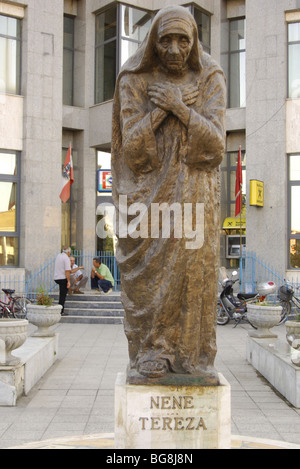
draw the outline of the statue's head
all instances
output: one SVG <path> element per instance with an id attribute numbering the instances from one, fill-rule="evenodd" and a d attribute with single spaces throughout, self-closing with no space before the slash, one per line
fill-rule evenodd
<path id="1" fill-rule="evenodd" d="M 162 65 L 171 73 L 180 73 L 185 69 L 194 44 L 193 27 L 190 21 L 184 17 L 181 18 L 174 14 L 172 15 L 172 10 L 169 10 L 169 14 L 167 14 L 160 19 L 158 25 L 156 41 L 156 51 Z"/>
<path id="2" fill-rule="evenodd" d="M 134 55 L 129 58 L 122 68 L 122 72 L 152 71 L 153 67 L 161 65 L 167 70 L 172 73 L 178 73 L 188 67 L 196 71 L 200 71 L 202 67 L 201 62 L 201 57 L 204 53 L 198 37 L 198 29 L 194 18 L 187 8 L 179 6 L 174 6 L 165 8 L 159 11 L 153 20 L 150 30 L 143 43 Z"/>

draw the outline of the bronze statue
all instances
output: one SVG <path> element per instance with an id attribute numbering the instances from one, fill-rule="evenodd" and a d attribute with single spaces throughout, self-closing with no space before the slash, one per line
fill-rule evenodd
<path id="1" fill-rule="evenodd" d="M 188 234 L 177 235 L 179 217 L 169 216 L 170 236 L 155 236 L 151 233 L 118 233 L 117 260 L 121 272 L 122 300 L 125 311 L 125 332 L 128 338 L 130 363 L 128 373 L 128 383 L 141 383 L 218 385 L 218 375 L 214 368 L 216 349 L 216 309 L 218 288 L 220 180 L 219 167 L 224 153 L 226 94 L 225 79 L 221 69 L 203 49 L 198 39 L 198 29 L 193 17 L 185 7 L 164 8 L 155 17 L 148 35 L 138 50 L 124 65 L 117 80 L 113 112 L 113 138 L 112 151 L 113 197 L 118 219 L 124 219 L 124 208 L 120 202 L 126 196 L 128 221 L 132 220 L 130 209 L 135 203 L 147 209 L 140 218 L 141 225 L 151 227 L 153 207 L 179 205 L 183 208 L 193 205 L 193 222 L 195 226 L 195 207 L 204 206 L 203 243 L 194 249 L 187 245 Z M 163 219 L 158 226 L 161 232 Z"/>

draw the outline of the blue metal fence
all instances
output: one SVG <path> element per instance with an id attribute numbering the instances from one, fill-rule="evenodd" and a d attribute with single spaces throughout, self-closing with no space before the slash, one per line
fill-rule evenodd
<path id="1" fill-rule="evenodd" d="M 92 267 L 94 257 L 100 257 L 102 263 L 106 265 L 109 269 L 114 279 L 114 290 L 120 290 L 120 272 L 117 265 L 114 253 L 105 251 L 73 251 L 71 256 L 75 257 L 75 263 L 79 266 L 84 266 L 86 275 L 90 278 L 90 274 Z"/>
<path id="2" fill-rule="evenodd" d="M 297 296 L 300 288 L 300 286 L 298 278 L 289 278 L 287 281 L 285 271 L 280 271 L 269 264 L 264 262 L 255 252 L 245 252 L 240 259 L 240 280 L 241 290 L 248 293 L 257 292 L 257 286 L 259 283 L 272 281 L 276 284 L 277 289 L 282 285 L 287 284 L 292 285 Z"/>
<path id="3" fill-rule="evenodd" d="M 241 290 L 250 293 L 257 291 L 257 285 L 262 282 L 266 282 L 271 281 L 275 283 L 278 287 L 285 283 L 285 274 L 277 270 L 270 265 L 266 263 L 258 256 L 253 252 L 245 252 L 240 259 L 240 278 Z"/>
<path id="4" fill-rule="evenodd" d="M 46 290 L 50 292 L 57 291 L 58 287 L 53 280 L 54 275 L 55 255 L 47 260 L 41 268 L 31 271 L 29 275 L 17 276 L 10 273 L 10 269 L 5 269 L 5 274 L 0 275 L 0 293 L 5 288 L 15 289 L 17 294 L 25 294 L 30 297 L 34 297 L 37 289 L 42 286 Z M 241 290 L 248 293 L 257 291 L 257 285 L 262 282 L 273 281 L 278 288 L 282 285 L 286 283 L 285 272 L 274 269 L 271 265 L 267 264 L 258 256 L 253 252 L 244 252 L 240 260 L 240 280 Z M 91 270 L 94 257 L 100 257 L 102 262 L 107 265 L 111 272 L 115 281 L 114 290 L 120 290 L 120 273 L 116 261 L 115 256 L 113 252 L 100 251 L 76 250 L 71 253 L 75 257 L 75 261 L 78 266 L 84 266 L 84 272 L 90 277 Z M 300 288 L 300 284 L 298 279 L 289 279 L 288 283 L 293 286 L 297 296 L 299 296 Z"/>
<path id="5" fill-rule="evenodd" d="M 43 266 L 32 271 L 21 279 L 10 273 L 10 269 L 5 269 L 5 274 L 0 275 L 0 291 L 1 293 L 3 288 L 15 290 L 17 294 L 25 295 L 33 299 L 38 288 L 42 287 L 48 292 L 52 293 L 58 290 L 58 285 L 53 281 L 54 276 L 55 256 L 53 257 L 47 260 Z M 115 283 L 114 290 L 120 290 L 120 273 L 113 252 L 99 251 L 85 251 L 77 250 L 72 252 L 72 256 L 75 257 L 75 263 L 79 266 L 83 266 L 85 274 L 90 278 L 91 271 L 94 257 L 100 257 L 103 264 L 107 265 L 111 272 Z M 87 289 L 90 287 L 90 280 L 87 285 Z"/>

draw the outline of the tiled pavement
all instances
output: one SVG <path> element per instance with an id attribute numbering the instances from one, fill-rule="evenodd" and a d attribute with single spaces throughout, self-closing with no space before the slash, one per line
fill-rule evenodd
<path id="1" fill-rule="evenodd" d="M 66 324 L 58 324 L 55 328 L 59 336 L 59 354 L 57 362 L 31 391 L 28 396 L 20 398 L 16 408 L 0 407 L 0 448 L 20 447 L 37 448 L 83 449 L 113 448 L 114 414 L 114 386 L 117 373 L 125 370 L 128 361 L 127 344 L 122 325 Z M 242 325 L 234 329 L 232 325 L 217 328 L 218 344 L 216 367 L 230 383 L 232 394 L 232 442 L 232 448 L 292 448 L 294 443 L 300 449 L 300 409 L 295 409 L 266 382 L 246 360 L 246 340 L 248 325 Z M 275 328 L 280 337 L 285 341 L 285 327 L 282 326 Z"/>

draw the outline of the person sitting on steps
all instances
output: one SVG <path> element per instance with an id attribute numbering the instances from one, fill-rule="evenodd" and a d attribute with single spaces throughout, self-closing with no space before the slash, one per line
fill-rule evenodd
<path id="1" fill-rule="evenodd" d="M 77 266 L 75 263 L 75 259 L 72 255 L 70 258 L 71 267 L 70 282 L 70 287 L 68 291 L 69 294 L 83 294 L 83 292 L 79 289 L 83 288 L 85 288 L 88 280 L 88 277 L 82 273 L 82 270 L 84 270 L 84 266 Z"/>
<path id="2" fill-rule="evenodd" d="M 93 260 L 93 265 L 91 273 L 91 289 L 97 289 L 101 292 L 102 290 L 105 294 L 109 294 L 111 292 L 114 285 L 114 279 L 109 269 L 106 265 L 102 263 L 100 257 L 94 257 Z"/>

